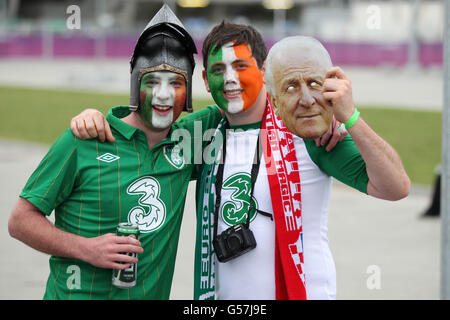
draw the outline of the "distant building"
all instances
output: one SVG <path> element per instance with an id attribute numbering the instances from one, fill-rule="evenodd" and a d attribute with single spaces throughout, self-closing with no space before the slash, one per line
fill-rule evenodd
<path id="1" fill-rule="evenodd" d="M 204 37 L 214 24 L 220 23 L 224 19 L 240 23 L 251 24 L 263 34 L 269 46 L 278 39 L 284 36 L 299 34 L 314 36 L 324 43 L 335 61 L 346 64 L 376 65 L 383 63 L 395 65 L 414 64 L 429 65 L 442 64 L 443 0 L 397 0 L 385 1 L 325 0 L 171 0 L 167 1 L 153 0 L 0 0 L 0 56 L 33 53 L 22 46 L 30 45 L 34 41 L 34 49 L 41 54 L 53 55 L 74 53 L 81 56 L 100 55 L 121 57 L 128 55 L 138 33 L 165 1 L 170 5 L 200 45 Z M 71 5 L 79 6 L 81 15 L 81 30 L 68 30 L 66 24 L 68 16 L 67 9 Z M 27 35 L 33 38 L 23 40 Z M 272 10 L 276 7 L 285 9 Z"/>

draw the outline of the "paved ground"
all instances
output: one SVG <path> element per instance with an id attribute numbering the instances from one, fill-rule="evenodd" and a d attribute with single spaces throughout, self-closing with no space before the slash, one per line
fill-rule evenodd
<path id="1" fill-rule="evenodd" d="M 431 189 L 414 187 L 410 196 L 403 200 L 396 202 L 382 201 L 365 196 L 336 182 L 332 194 L 329 224 L 329 233 L 330 245 L 335 259 L 337 271 L 338 299 L 439 299 L 440 239 L 440 219 L 420 219 L 420 214 L 429 204 Z M 41 299 L 44 291 L 46 278 L 48 274 L 48 256 L 37 252 L 9 236 L 7 229 L 8 217 L 20 191 L 29 176 L 49 147 L 38 145 L 0 140 L 0 225 L 0 255 L 2 259 L 0 266 L 0 299 Z M 193 183 L 188 196 L 183 224 L 171 298 L 176 299 L 191 299 L 192 295 L 193 245 L 194 213 Z"/>

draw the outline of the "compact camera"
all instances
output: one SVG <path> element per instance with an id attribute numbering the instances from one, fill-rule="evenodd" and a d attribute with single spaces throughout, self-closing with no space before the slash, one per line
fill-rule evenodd
<path id="1" fill-rule="evenodd" d="M 226 262 L 235 258 L 255 248 L 256 246 L 256 241 L 254 237 L 253 232 L 244 224 L 239 224 L 234 226 L 233 226 L 224 231 L 213 240 L 213 244 L 217 257 L 220 262 Z"/>

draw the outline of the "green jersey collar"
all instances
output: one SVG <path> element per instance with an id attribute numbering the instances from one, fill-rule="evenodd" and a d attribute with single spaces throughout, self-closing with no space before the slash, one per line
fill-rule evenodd
<path id="1" fill-rule="evenodd" d="M 110 109 L 107 114 L 106 119 L 112 127 L 128 140 L 132 139 L 131 138 L 138 129 L 128 124 L 121 120 L 123 118 L 129 115 L 131 112 L 127 106 L 117 106 Z"/>
<path id="2" fill-rule="evenodd" d="M 248 124 L 238 125 L 233 125 L 229 124 L 230 129 L 238 129 L 246 131 L 246 130 L 259 129 L 261 128 L 262 122 L 263 121 L 259 121 L 257 122 Z"/>
<path id="3" fill-rule="evenodd" d="M 131 113 L 128 106 L 115 106 L 110 109 L 107 114 L 106 119 L 112 127 L 120 133 L 124 137 L 128 140 L 130 140 L 136 132 L 141 131 L 141 130 L 130 125 L 121 120 L 123 118 L 127 116 Z M 171 141 L 170 137 L 173 131 L 179 127 L 176 121 L 171 127 L 167 137 L 154 146 L 173 143 L 179 142 L 177 141 Z"/>

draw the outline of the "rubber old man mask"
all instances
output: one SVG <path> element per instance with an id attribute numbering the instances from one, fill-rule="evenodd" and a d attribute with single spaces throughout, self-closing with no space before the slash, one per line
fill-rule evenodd
<path id="1" fill-rule="evenodd" d="M 257 99 L 263 85 L 263 74 L 258 68 L 257 62 L 252 55 L 251 48 L 246 44 L 235 45 L 232 41 L 220 47 L 214 46 L 211 50 L 208 56 L 208 67 L 204 76 L 207 89 L 212 95 L 215 101 L 221 109 L 230 113 L 237 113 L 245 110 L 251 107 Z"/>
<path id="2" fill-rule="evenodd" d="M 327 50 L 315 38 L 298 36 L 285 38 L 274 45 L 269 52 L 266 62 L 266 78 L 269 95 L 273 108 L 282 119 L 288 130 L 300 137 L 307 139 L 314 139 L 323 135 L 328 129 L 332 120 L 333 112 L 331 104 L 323 98 L 322 88 L 327 70 L 333 66 Z"/>
<path id="3" fill-rule="evenodd" d="M 154 72 L 145 73 L 140 80 L 140 115 L 146 126 L 153 130 L 162 130 L 170 127 L 175 120 L 179 117 L 185 105 L 186 97 L 186 82 L 184 76 L 180 74 L 168 71 L 152 71 Z"/>

